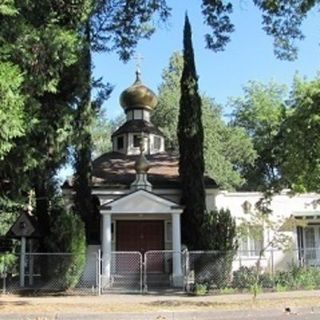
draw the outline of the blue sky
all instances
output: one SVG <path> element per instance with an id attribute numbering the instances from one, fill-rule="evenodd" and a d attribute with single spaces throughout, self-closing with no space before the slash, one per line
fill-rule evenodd
<path id="1" fill-rule="evenodd" d="M 184 19 L 184 15 L 187 9 L 193 33 L 193 43 L 200 90 L 215 99 L 218 103 L 226 104 L 228 97 L 242 95 L 242 87 L 250 80 L 255 80 L 265 82 L 272 80 L 290 85 L 296 72 L 309 78 L 315 77 L 320 67 L 320 52 L 319 41 L 320 21 L 318 12 L 311 12 L 303 27 L 306 39 L 299 43 L 299 57 L 295 62 L 280 61 L 274 57 L 272 43 L 273 39 L 265 34 L 261 26 L 261 13 L 252 5 L 252 1 L 247 0 L 236 2 L 234 13 L 232 17 L 236 30 L 232 35 L 231 41 L 223 52 L 215 53 L 205 48 L 204 35 L 208 29 L 203 23 L 200 8 L 200 1 L 192 1 L 168 0 L 168 3 L 173 9 L 171 18 L 165 26 L 158 27 L 155 33 L 150 40 L 144 40 L 139 43 L 136 51 L 144 57 L 141 65 L 143 82 L 156 92 L 161 80 L 162 69 L 167 67 L 171 54 L 175 51 L 182 49 L 182 39 Z M 94 55 L 94 62 L 95 66 L 94 75 L 103 77 L 104 81 L 112 83 L 115 87 L 111 97 L 104 106 L 108 118 L 113 118 L 122 113 L 122 109 L 119 105 L 119 95 L 126 88 L 134 82 L 135 63 L 134 59 L 125 64 L 120 61 L 115 53 Z"/>
<path id="2" fill-rule="evenodd" d="M 309 78 L 315 77 L 320 68 L 320 25 L 319 12 L 311 12 L 303 27 L 306 39 L 299 44 L 299 58 L 293 62 L 281 61 L 276 59 L 273 53 L 272 38 L 267 36 L 261 28 L 261 14 L 252 4 L 253 0 L 241 0 L 236 3 L 235 10 L 232 18 L 236 28 L 229 43 L 223 52 L 215 53 L 205 48 L 204 35 L 208 30 L 203 23 L 200 8 L 200 0 L 195 1 L 187 0 L 168 0 L 168 4 L 173 8 L 172 15 L 166 26 L 159 27 L 150 40 L 142 40 L 135 51 L 143 56 L 142 67 L 142 79 L 145 84 L 156 92 L 161 80 L 161 75 L 164 68 L 168 66 L 169 59 L 173 52 L 182 49 L 184 16 L 187 9 L 193 33 L 193 43 L 200 90 L 213 98 L 219 103 L 225 105 L 229 97 L 242 95 L 242 88 L 250 79 L 265 82 L 273 80 L 290 86 L 294 75 L 297 72 Z M 104 105 L 107 118 L 112 119 L 124 112 L 119 104 L 119 96 L 123 90 L 132 84 L 135 78 L 136 61 L 132 60 L 125 64 L 120 61 L 115 53 L 94 55 L 94 75 L 114 85 L 114 90 L 110 98 Z M 72 173 L 71 166 L 61 170 L 59 176 L 63 179 Z M 231 110 L 223 110 L 228 114 Z"/>

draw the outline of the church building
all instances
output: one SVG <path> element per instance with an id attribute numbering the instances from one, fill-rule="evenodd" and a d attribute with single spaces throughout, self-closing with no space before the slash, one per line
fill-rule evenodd
<path id="1" fill-rule="evenodd" d="M 157 104 L 157 98 L 154 92 L 142 83 L 140 72 L 137 70 L 135 82 L 121 93 L 120 102 L 126 116 L 126 122 L 112 134 L 112 151 L 102 155 L 93 161 L 92 193 L 96 201 L 96 212 L 90 227 L 88 254 L 101 250 L 102 254 L 102 275 L 108 285 L 116 268 L 123 271 L 128 267 L 128 258 L 122 258 L 114 263 L 116 253 L 132 252 L 139 254 L 143 263 L 147 253 L 169 251 L 173 252 L 168 266 L 161 262 L 154 262 L 148 269 L 155 273 L 169 272 L 174 286 L 182 285 L 184 272 L 182 258 L 178 253 L 185 249 L 181 241 L 181 215 L 184 209 L 180 204 L 179 160 L 177 154 L 166 151 L 164 137 L 161 131 L 151 123 L 151 114 Z M 278 253 L 272 256 L 272 265 L 286 266 L 289 262 L 303 260 L 310 264 L 320 264 L 320 250 L 306 252 L 308 248 L 320 248 L 320 211 L 315 202 L 318 198 L 318 194 L 307 194 L 290 196 L 285 191 L 272 199 L 271 208 L 275 215 L 283 218 L 294 217 L 307 221 L 307 227 L 288 231 L 298 251 L 288 256 Z M 220 190 L 213 179 L 206 175 L 205 180 L 207 210 L 228 208 L 236 219 L 242 219 L 255 205 L 263 195 L 257 192 L 229 192 Z M 271 236 L 270 231 L 261 226 L 262 240 L 248 238 L 241 242 L 239 257 L 242 264 L 250 266 L 254 263 L 264 242 L 269 241 Z M 262 263 L 266 268 L 270 262 L 270 257 L 266 256 Z M 88 262 L 85 272 L 89 274 L 94 265 Z"/>

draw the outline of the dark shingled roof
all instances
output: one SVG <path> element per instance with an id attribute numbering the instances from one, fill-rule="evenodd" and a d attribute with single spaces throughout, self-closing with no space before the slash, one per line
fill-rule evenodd
<path id="1" fill-rule="evenodd" d="M 136 171 L 135 173 L 134 166 L 135 162 L 138 156 L 129 156 L 115 152 L 111 152 L 101 155 L 100 157 L 93 161 L 93 177 L 92 182 L 94 188 L 128 188 L 135 179 Z M 178 158 L 177 154 L 163 153 L 151 155 L 145 157 L 150 161 L 151 165 L 148 175 L 148 179 L 154 188 L 179 188 L 180 184 L 178 170 Z M 215 181 L 209 177 L 205 177 L 205 184 L 207 188 L 218 188 L 218 187 Z"/>
<path id="2" fill-rule="evenodd" d="M 156 127 L 150 122 L 144 120 L 138 119 L 140 120 L 131 120 L 126 122 L 120 127 L 112 134 L 112 137 L 121 134 L 131 132 L 135 133 L 139 133 L 141 132 L 154 134 L 158 135 L 163 136 L 163 133 Z"/>

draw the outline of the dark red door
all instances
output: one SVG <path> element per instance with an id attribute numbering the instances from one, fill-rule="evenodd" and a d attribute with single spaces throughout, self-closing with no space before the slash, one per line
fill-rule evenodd
<path id="1" fill-rule="evenodd" d="M 139 251 L 143 256 L 145 252 L 153 250 L 164 250 L 164 222 L 160 220 L 150 220 L 146 221 L 117 221 L 116 228 L 116 245 L 117 251 Z M 148 264 L 150 264 L 149 271 L 156 272 L 163 272 L 163 254 L 158 254 L 154 254 L 148 255 L 149 259 Z"/>

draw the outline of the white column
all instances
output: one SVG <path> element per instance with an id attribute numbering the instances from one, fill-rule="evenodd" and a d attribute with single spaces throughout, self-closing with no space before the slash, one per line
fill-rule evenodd
<path id="1" fill-rule="evenodd" d="M 183 281 L 181 266 L 181 235 L 180 218 L 180 214 L 178 213 L 172 213 L 172 248 L 174 252 L 173 255 L 173 276 L 174 286 L 178 286 L 182 285 L 182 279 Z"/>
<path id="2" fill-rule="evenodd" d="M 103 262 L 102 265 L 103 285 L 108 285 L 110 281 L 111 267 L 111 258 L 112 244 L 111 223 L 111 213 L 103 213 L 103 220 L 102 241 L 102 252 L 103 250 L 102 258 Z"/>

